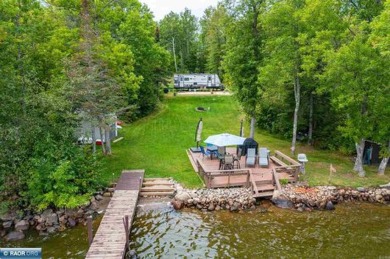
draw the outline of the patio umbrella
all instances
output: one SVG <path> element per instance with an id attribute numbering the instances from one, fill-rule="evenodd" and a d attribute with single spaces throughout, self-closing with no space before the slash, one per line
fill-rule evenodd
<path id="1" fill-rule="evenodd" d="M 199 143 L 201 140 L 201 135 L 203 127 L 203 122 L 201 117 L 199 121 L 200 122 L 198 122 L 195 134 L 195 140 L 197 143 L 197 148 L 199 147 Z"/>
<path id="2" fill-rule="evenodd" d="M 219 134 L 210 136 L 204 141 L 205 143 L 221 147 L 238 145 L 242 145 L 244 143 L 245 139 L 245 138 L 227 133 L 221 133 L 223 134 Z"/>

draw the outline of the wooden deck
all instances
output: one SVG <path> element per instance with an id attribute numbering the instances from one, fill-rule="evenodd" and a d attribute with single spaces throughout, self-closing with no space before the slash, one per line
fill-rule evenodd
<path id="1" fill-rule="evenodd" d="M 245 164 L 246 157 L 241 157 L 240 161 L 240 169 L 219 170 L 219 160 L 216 158 L 212 159 L 205 157 L 200 153 L 194 153 L 190 151 L 187 151 L 191 162 L 195 170 L 203 180 L 207 188 L 235 187 L 243 187 L 252 188 L 254 197 L 269 197 L 273 195 L 274 190 L 280 189 L 279 179 L 286 179 L 290 182 L 294 182 L 297 181 L 299 163 L 278 151 L 275 151 L 274 161 L 270 159 L 269 168 L 260 167 L 257 160 L 255 167 L 247 167 Z M 228 153 L 234 154 L 236 150 L 235 148 L 226 148 Z M 275 162 L 276 159 L 279 163 Z"/>
<path id="2" fill-rule="evenodd" d="M 91 245 L 85 258 L 124 258 L 125 254 L 127 238 L 123 220 L 126 215 L 129 219 L 129 230 L 130 230 L 138 199 L 141 183 L 142 185 L 144 174 L 144 170 L 136 170 L 134 171 L 122 171 L 122 174 L 118 182 L 113 196 L 109 204 Z"/>

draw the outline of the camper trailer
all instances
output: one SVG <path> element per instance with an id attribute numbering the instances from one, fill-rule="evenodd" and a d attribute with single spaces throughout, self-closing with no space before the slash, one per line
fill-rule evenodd
<path id="1" fill-rule="evenodd" d="M 214 89 L 218 89 L 223 90 L 224 88 L 217 74 L 174 74 L 174 88 L 179 90 L 198 89 L 205 88 Z"/>

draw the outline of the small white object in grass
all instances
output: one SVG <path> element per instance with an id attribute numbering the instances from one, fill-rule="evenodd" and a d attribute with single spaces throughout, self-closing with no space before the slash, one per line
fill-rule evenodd
<path id="1" fill-rule="evenodd" d="M 123 139 L 123 137 L 121 137 L 119 138 L 114 140 L 113 143 L 115 143 Z"/>

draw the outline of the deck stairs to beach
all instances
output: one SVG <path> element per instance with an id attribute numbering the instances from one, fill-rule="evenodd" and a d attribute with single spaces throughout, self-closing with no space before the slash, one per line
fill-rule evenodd
<path id="1" fill-rule="evenodd" d="M 254 180 L 252 181 L 253 193 L 253 197 L 256 198 L 262 198 L 271 197 L 273 194 L 275 189 L 276 189 L 274 185 L 272 180 L 264 179 L 262 180 Z"/>
<path id="2" fill-rule="evenodd" d="M 140 195 L 144 197 L 157 196 L 172 196 L 175 192 L 175 186 L 171 179 L 169 178 L 144 178 L 141 189 L 140 194 Z"/>

